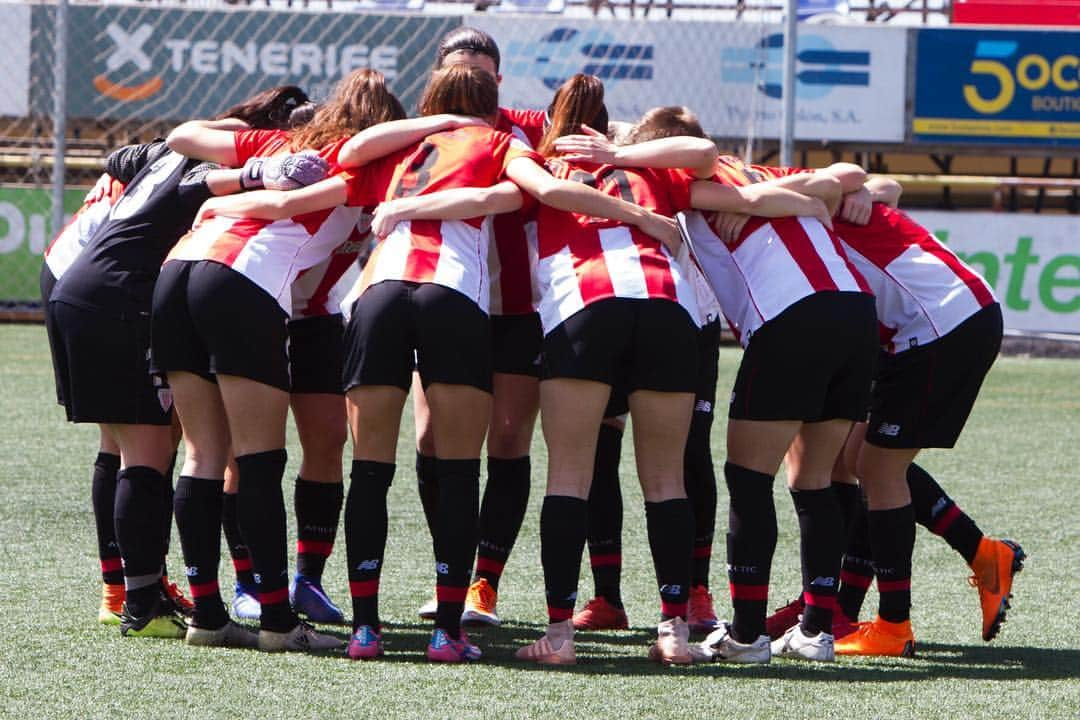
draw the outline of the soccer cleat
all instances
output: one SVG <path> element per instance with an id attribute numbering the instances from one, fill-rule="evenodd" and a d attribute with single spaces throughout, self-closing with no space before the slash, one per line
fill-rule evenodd
<path id="1" fill-rule="evenodd" d="M 103 583 L 101 602 L 99 609 L 98 622 L 105 625 L 120 625 L 125 597 L 125 588 L 123 584 L 109 584 Z"/>
<path id="2" fill-rule="evenodd" d="M 804 634 L 801 626 L 797 624 L 789 629 L 782 637 L 772 641 L 771 646 L 771 656 L 776 657 L 783 657 L 823 662 L 831 662 L 835 661 L 834 638 L 832 634 L 821 632 L 811 637 Z"/>
<path id="3" fill-rule="evenodd" d="M 263 629 L 258 634 L 258 646 L 260 650 L 271 652 L 291 651 L 306 652 L 333 650 L 341 648 L 344 643 L 336 637 L 318 632 L 311 626 L 301 621 L 288 632 L 276 632 Z"/>
<path id="4" fill-rule="evenodd" d="M 784 606 L 775 610 L 773 614 L 766 617 L 766 632 L 771 639 L 775 640 L 782 637 L 790 628 L 798 624 L 805 606 L 801 596 Z"/>
<path id="5" fill-rule="evenodd" d="M 695 585 L 690 589 L 687 622 L 691 633 L 707 633 L 715 629 L 718 621 L 713 606 L 713 598 L 706 587 L 702 585 Z"/>
<path id="6" fill-rule="evenodd" d="M 765 635 L 759 635 L 753 643 L 742 643 L 735 640 L 731 633 L 731 625 L 726 621 L 721 621 L 713 632 L 708 635 L 704 641 L 690 646 L 690 654 L 695 662 L 724 662 L 750 664 L 760 664 L 769 663 L 771 659 L 770 638 Z"/>
<path id="7" fill-rule="evenodd" d="M 370 625 L 361 625 L 355 631 L 350 638 L 347 649 L 347 656 L 354 660 L 367 660 L 383 656 L 384 650 L 381 634 L 374 631 Z"/>
<path id="8" fill-rule="evenodd" d="M 234 597 L 231 604 L 233 614 L 237 619 L 258 621 L 261 616 L 261 605 L 258 599 L 257 590 L 238 582 L 235 586 Z"/>
<path id="9" fill-rule="evenodd" d="M 258 634 L 230 620 L 225 625 L 217 629 L 207 629 L 189 625 L 184 640 L 187 645 L 209 647 L 248 648 L 258 648 Z"/>
<path id="10" fill-rule="evenodd" d="M 501 622 L 495 611 L 497 602 L 497 592 L 486 579 L 481 578 L 472 583 L 468 590 L 461 622 L 465 623 L 484 624 L 495 626 L 499 626 Z"/>
<path id="11" fill-rule="evenodd" d="M 170 582 L 168 576 L 162 576 L 161 581 L 163 591 L 166 597 L 173 606 L 177 613 L 186 618 L 192 617 L 194 613 L 194 603 L 186 597 L 176 584 Z"/>
<path id="12" fill-rule="evenodd" d="M 1022 570 L 1026 556 L 1022 548 L 1013 540 L 998 540 L 984 536 L 980 541 L 975 557 L 971 564 L 974 573 L 969 580 L 970 584 L 978 589 L 983 619 L 982 628 L 982 637 L 984 641 L 991 641 L 997 635 L 1010 607 L 1011 591 L 1014 575 Z"/>
<path id="13" fill-rule="evenodd" d="M 682 618 L 675 618 L 661 622 L 658 626 L 656 643 L 649 648 L 649 658 L 665 665 L 679 664 L 677 665 L 691 664 L 693 659 L 690 653 L 689 644 L 690 627 Z"/>
<path id="14" fill-rule="evenodd" d="M 522 660 L 527 660 L 541 664 L 558 665 L 576 664 L 576 658 L 573 641 L 575 626 L 571 620 L 549 624 L 547 631 L 541 638 L 529 645 L 516 650 L 515 657 Z"/>
<path id="15" fill-rule="evenodd" d="M 188 629 L 184 620 L 175 610 L 170 600 L 162 595 L 151 611 L 139 618 L 131 614 L 125 602 L 120 619 L 120 634 L 125 637 L 180 639 L 184 638 Z"/>
<path id="16" fill-rule="evenodd" d="M 297 574 L 290 585 L 289 591 L 291 604 L 297 614 L 304 616 L 310 621 L 322 624 L 329 624 L 342 625 L 346 623 L 343 613 L 328 597 L 318 580 Z"/>
<path id="17" fill-rule="evenodd" d="M 833 612 L 832 629 L 832 634 L 835 641 L 847 636 L 856 631 L 862 623 L 851 619 L 846 616 L 843 611 L 838 608 Z"/>
<path id="18" fill-rule="evenodd" d="M 430 620 L 435 620 L 437 613 L 437 609 L 438 603 L 437 598 L 432 598 L 421 606 L 418 611 L 418 615 L 421 619 Z"/>
<path id="19" fill-rule="evenodd" d="M 835 654 L 842 655 L 913 657 L 915 652 L 915 641 L 909 619 L 899 623 L 888 622 L 877 616 L 872 622 L 859 623 L 858 630 L 835 642 Z"/>
<path id="20" fill-rule="evenodd" d="M 483 655 L 478 647 L 470 643 L 466 634 L 462 631 L 457 640 L 452 639 L 446 631 L 441 628 L 435 628 L 425 654 L 428 660 L 434 662 L 457 663 L 478 660 Z"/>
<path id="21" fill-rule="evenodd" d="M 583 609 L 575 614 L 572 619 L 573 627 L 577 630 L 589 630 L 594 631 L 628 629 L 628 618 L 624 608 L 616 607 L 604 597 L 598 596 L 590 600 Z"/>

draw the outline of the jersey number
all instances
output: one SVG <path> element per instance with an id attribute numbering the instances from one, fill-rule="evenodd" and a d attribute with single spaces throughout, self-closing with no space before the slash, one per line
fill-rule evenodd
<path id="1" fill-rule="evenodd" d="M 436 166 L 439 158 L 439 151 L 436 146 L 424 141 L 399 179 L 394 190 L 393 197 L 397 198 L 410 197 L 420 194 L 430 182 L 432 169 Z"/>

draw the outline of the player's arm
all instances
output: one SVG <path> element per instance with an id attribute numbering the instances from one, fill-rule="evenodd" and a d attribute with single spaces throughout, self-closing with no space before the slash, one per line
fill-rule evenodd
<path id="1" fill-rule="evenodd" d="M 105 162 L 105 172 L 109 175 L 125 185 L 131 182 L 138 173 L 152 160 L 159 158 L 165 151 L 161 139 L 148 143 L 136 144 L 124 146 L 110 153 Z"/>
<path id="2" fill-rule="evenodd" d="M 506 174 L 517 186 L 544 204 L 557 209 L 593 217 L 605 218 L 628 225 L 632 225 L 661 242 L 674 254 L 681 243 L 676 223 L 673 219 L 652 212 L 635 204 L 602 193 L 581 183 L 555 178 L 530 157 L 514 158 L 507 166 Z"/>
<path id="3" fill-rule="evenodd" d="M 481 119 L 467 116 L 443 114 L 385 122 L 369 127 L 350 138 L 339 151 L 337 162 L 343 169 L 355 168 L 381 157 L 414 144 L 435 133 L 467 126 L 482 126 L 487 124 Z"/>
<path id="4" fill-rule="evenodd" d="M 852 163 L 839 162 L 814 171 L 813 175 L 827 175 L 839 181 L 842 193 L 854 192 L 864 185 L 867 179 L 867 173 L 863 168 Z"/>
<path id="5" fill-rule="evenodd" d="M 831 174 L 823 171 L 816 171 L 807 173 L 798 173 L 765 181 L 759 184 L 787 189 L 804 195 L 821 199 L 826 205 L 831 213 L 835 213 L 839 207 L 845 191 L 843 182 Z M 862 188 L 861 182 L 857 187 Z"/>
<path id="6" fill-rule="evenodd" d="M 583 134 L 565 136 L 556 140 L 555 148 L 568 161 L 580 161 L 595 162 L 623 167 L 672 168 L 688 168 L 695 177 L 703 179 L 712 176 L 718 151 L 714 143 L 706 138 L 679 136 L 648 141 L 631 145 L 614 145 L 602 134 L 586 126 L 582 126 Z"/>
<path id="7" fill-rule="evenodd" d="M 743 187 L 733 187 L 710 181 L 699 180 L 691 184 L 691 204 L 695 209 L 737 213 L 766 217 L 805 216 L 817 218 L 825 226 L 831 228 L 831 215 L 823 200 L 798 193 L 792 190 L 767 183 L 759 183 Z"/>
<path id="8" fill-rule="evenodd" d="M 253 218 L 272 221 L 332 208 L 346 203 L 348 196 L 348 185 L 340 174 L 309 186 L 294 191 L 259 190 L 220 197 L 211 198 L 202 204 L 194 224 L 218 215 Z"/>
<path id="9" fill-rule="evenodd" d="M 870 195 L 873 202 L 880 202 L 894 208 L 898 206 L 899 201 L 903 191 L 902 185 L 891 178 L 883 176 L 872 176 L 866 181 L 865 186 Z"/>
<path id="10" fill-rule="evenodd" d="M 239 119 L 228 118 L 220 120 L 196 120 L 185 122 L 173 130 L 165 140 L 170 149 L 188 157 L 211 162 L 230 167 L 238 165 L 235 143 L 235 132 L 249 129 L 248 125 Z"/>
<path id="11" fill-rule="evenodd" d="M 841 218 L 850 223 L 861 226 L 870 223 L 874 202 L 883 203 L 891 207 L 896 207 L 902 192 L 902 186 L 890 178 L 876 176 L 868 179 L 865 185 L 852 192 L 845 193 L 839 213 Z"/>
<path id="12" fill-rule="evenodd" d="M 457 188 L 440 191 L 425 195 L 397 198 L 381 203 L 376 209 L 371 229 L 378 238 L 386 237 L 399 222 L 410 220 L 459 220 L 505 213 L 520 209 L 523 201 L 521 191 L 513 182 L 505 181 L 486 188 Z"/>

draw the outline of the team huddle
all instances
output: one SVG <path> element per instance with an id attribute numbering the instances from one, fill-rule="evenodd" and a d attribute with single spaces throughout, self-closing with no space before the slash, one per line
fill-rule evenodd
<path id="1" fill-rule="evenodd" d="M 416 479 L 435 559 L 434 597 L 419 613 L 435 623 L 426 658 L 436 662 L 476 661 L 483 655 L 462 628 L 471 623 L 498 625 L 498 585 L 526 515 L 532 467 L 529 453 L 538 416 L 548 456 L 539 535 L 549 625 L 538 639 L 515 653 L 523 662 L 576 663 L 574 631 L 628 628 L 620 593 L 623 506 L 618 474 L 624 425 L 629 415 L 660 604 L 654 661 L 768 663 L 773 656 L 832 662 L 836 655 L 913 655 L 910 591 L 916 522 L 945 539 L 968 563 L 980 600 L 984 641 L 999 633 L 1024 556 L 1019 544 L 986 536 L 915 460 L 920 449 L 954 446 L 1002 342 L 1002 311 L 988 284 L 898 207 L 902 187 L 845 162 L 816 170 L 752 165 L 718 153 L 689 108 L 658 107 L 631 124 L 608 118 L 601 80 L 576 74 L 558 89 L 543 112 L 498 107 L 499 51 L 490 35 L 462 27 L 445 36 L 416 118 L 409 118 L 378 71 L 355 70 L 318 107 L 295 85 L 269 89 L 211 119 L 183 122 L 164 140 L 117 149 L 82 207 L 46 253 L 41 284 L 59 401 L 71 422 L 96 422 L 102 431 L 92 488 L 103 588 L 99 619 L 127 636 L 182 638 L 192 645 L 326 652 L 344 643 L 310 624 L 352 625 L 347 656 L 374 660 L 385 653 L 378 594 L 389 528 L 387 507 L 404 404 L 412 393 L 416 426 Z M 729 495 L 726 553 L 732 619 L 718 621 L 709 587 L 718 491 L 710 442 L 722 322 L 745 348 L 731 394 L 723 475 Z M 769 574 L 778 537 L 772 485 L 783 463 L 799 524 L 802 588 L 796 600 L 768 614 Z M 295 488 L 296 572 L 290 579 L 284 489 L 286 418 L 291 408 L 303 453 Z M 343 514 L 351 619 L 331 600 L 321 581 Z M 175 516 L 191 600 L 168 577 L 164 562 Z M 230 613 L 218 586 L 222 531 L 237 575 Z M 596 593 L 577 609 L 578 579 L 586 545 Z M 872 620 L 858 622 L 865 595 L 876 578 L 880 604 Z M 347 430 L 353 450 L 347 494 L 341 469 Z M 171 480 L 181 437 L 186 447 L 175 491 Z M 481 493 L 481 454 L 486 440 L 486 483 Z"/>

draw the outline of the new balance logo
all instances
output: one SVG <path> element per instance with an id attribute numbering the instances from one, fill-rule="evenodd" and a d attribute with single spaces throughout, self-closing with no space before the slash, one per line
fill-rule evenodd
<path id="1" fill-rule="evenodd" d="M 877 431 L 879 434 L 891 437 L 896 437 L 900 434 L 901 428 L 901 424 L 894 424 L 883 422 L 879 427 Z"/>
<path id="2" fill-rule="evenodd" d="M 704 413 L 708 414 L 712 412 L 713 407 L 712 403 L 706 400 L 696 400 L 694 411 Z"/>
<path id="3" fill-rule="evenodd" d="M 185 573 L 187 577 L 194 577 L 199 574 L 199 570 L 197 566 L 186 566 L 185 569 Z"/>
<path id="4" fill-rule="evenodd" d="M 449 567 L 447 563 L 443 562 L 437 562 L 435 567 L 437 574 L 442 575 L 449 575 Z"/>
<path id="5" fill-rule="evenodd" d="M 368 559 L 370 560 L 365 560 L 359 563 L 356 569 L 359 571 L 374 571 L 378 570 L 380 563 L 380 559 Z"/>
<path id="6" fill-rule="evenodd" d="M 947 508 L 949 502 L 948 498 L 942 497 L 935 503 L 931 510 L 931 517 L 936 518 L 943 510 Z"/>
<path id="7" fill-rule="evenodd" d="M 661 585 L 658 592 L 662 595 L 674 596 L 678 596 L 682 594 L 682 586 L 677 584 L 673 585 Z"/>
<path id="8" fill-rule="evenodd" d="M 835 586 L 837 580 L 833 577 L 828 577 L 818 576 L 813 579 L 810 584 L 812 586 L 817 586 L 831 588 Z"/>

